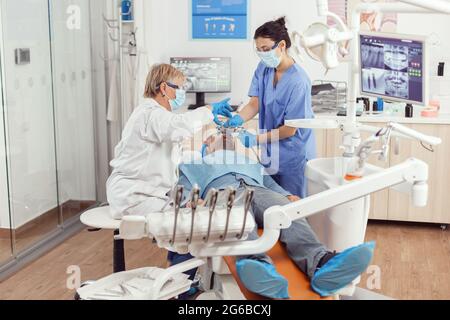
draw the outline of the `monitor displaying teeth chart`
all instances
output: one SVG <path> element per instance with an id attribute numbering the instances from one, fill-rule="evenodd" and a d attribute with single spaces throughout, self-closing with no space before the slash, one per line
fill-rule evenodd
<path id="1" fill-rule="evenodd" d="M 361 78 L 361 90 L 362 94 L 376 97 L 382 97 L 387 100 L 418 104 L 424 106 L 427 102 L 427 81 L 428 77 L 426 69 L 426 38 L 394 34 L 370 33 L 360 33 L 360 40 Z"/>
<path id="2" fill-rule="evenodd" d="M 210 93 L 223 92 L 227 93 L 231 91 L 231 58 L 215 58 L 211 57 L 205 58 L 184 57 L 182 58 L 179 57 L 175 58 L 171 58 L 171 65 L 184 73 L 187 78 L 187 92 L 205 92 Z"/>
<path id="3" fill-rule="evenodd" d="M 231 72 L 232 68 L 230 57 L 174 57 L 170 59 L 171 65 L 181 71 L 186 77 L 186 89 L 188 93 L 196 93 L 196 104 L 188 106 L 190 110 L 198 108 L 206 105 L 205 96 L 206 93 L 227 93 L 231 92 L 231 86 L 232 76 Z"/>

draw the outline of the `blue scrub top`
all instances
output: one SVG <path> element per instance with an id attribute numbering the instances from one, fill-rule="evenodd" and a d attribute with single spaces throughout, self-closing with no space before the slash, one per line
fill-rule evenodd
<path id="1" fill-rule="evenodd" d="M 261 131 L 269 131 L 277 129 L 285 125 L 285 120 L 304 119 L 310 119 L 314 118 L 311 101 L 311 82 L 305 71 L 296 63 L 286 70 L 282 77 L 274 87 L 274 81 L 276 70 L 272 68 L 267 67 L 261 62 L 255 72 L 249 92 L 249 97 L 259 97 L 259 126 Z M 303 171 L 307 161 L 316 158 L 316 143 L 314 134 L 311 129 L 299 129 L 294 137 L 279 141 L 279 148 L 274 144 L 268 144 L 263 152 L 261 161 L 268 169 L 269 174 L 274 175 L 288 175 Z"/>

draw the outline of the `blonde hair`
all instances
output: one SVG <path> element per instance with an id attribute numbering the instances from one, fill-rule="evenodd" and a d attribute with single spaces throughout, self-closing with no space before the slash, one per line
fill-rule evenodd
<path id="1" fill-rule="evenodd" d="M 157 96 L 159 92 L 161 84 L 165 82 L 169 82 L 173 81 L 177 79 L 186 79 L 183 73 L 172 66 L 168 64 L 157 64 L 152 67 L 147 76 L 144 94 L 144 98 L 153 98 Z"/>

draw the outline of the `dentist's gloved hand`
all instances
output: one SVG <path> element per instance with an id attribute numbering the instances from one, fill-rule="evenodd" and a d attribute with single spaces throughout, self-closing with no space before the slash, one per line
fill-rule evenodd
<path id="1" fill-rule="evenodd" d="M 230 99 L 231 98 L 228 98 L 226 99 L 216 103 L 211 104 L 212 109 L 212 113 L 216 116 L 223 116 L 228 118 L 232 118 L 233 117 L 232 113 L 233 109 L 229 103 Z"/>
<path id="2" fill-rule="evenodd" d="M 225 128 L 238 128 L 243 126 L 244 122 L 243 118 L 239 115 L 236 115 L 232 117 L 231 118 L 225 125 Z"/>
<path id="3" fill-rule="evenodd" d="M 247 148 L 252 148 L 256 146 L 257 144 L 257 136 L 248 132 L 249 131 L 242 131 L 244 132 L 240 133 L 239 138 L 242 144 Z"/>

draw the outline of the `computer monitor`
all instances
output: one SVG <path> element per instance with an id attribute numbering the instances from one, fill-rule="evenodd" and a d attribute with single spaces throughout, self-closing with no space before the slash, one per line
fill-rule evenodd
<path id="1" fill-rule="evenodd" d="M 219 57 L 180 57 L 176 58 L 171 58 L 171 65 L 183 72 L 187 79 L 187 93 L 196 93 L 196 104 L 189 106 L 189 109 L 195 109 L 206 105 L 205 98 L 205 93 L 227 93 L 231 92 L 231 58 Z"/>
<path id="2" fill-rule="evenodd" d="M 421 105 L 425 105 L 428 101 L 428 83 L 426 41 L 426 37 L 420 37 L 394 34 L 378 33 L 360 33 L 361 83 L 361 91 L 362 95 L 378 97 L 382 97 L 389 101 L 396 101 Z"/>

